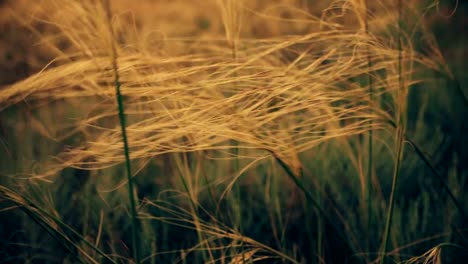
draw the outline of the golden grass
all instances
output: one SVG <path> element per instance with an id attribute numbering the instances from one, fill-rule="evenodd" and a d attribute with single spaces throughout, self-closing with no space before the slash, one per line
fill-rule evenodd
<path id="1" fill-rule="evenodd" d="M 391 116 L 367 99 L 367 88 L 352 80 L 374 72 L 385 72 L 385 75 L 374 76 L 376 95 L 387 93 L 394 94 L 398 87 L 397 66 L 398 53 L 393 43 L 382 42 L 377 35 L 367 35 L 358 26 L 354 29 L 327 22 L 330 17 L 306 19 L 300 23 L 319 26 L 319 30 L 297 35 L 279 35 L 264 39 L 243 38 L 242 33 L 251 25 L 240 22 L 241 16 L 256 17 L 261 15 L 237 1 L 218 1 L 225 30 L 225 42 L 215 31 L 210 38 L 191 36 L 183 39 L 159 38 L 156 52 L 135 36 L 139 29 L 130 27 L 124 14 L 114 17 L 114 25 L 118 34 L 119 72 L 129 120 L 128 133 L 133 159 L 151 158 L 168 152 L 188 152 L 206 150 L 226 150 L 232 148 L 230 139 L 239 142 L 238 148 L 252 149 L 250 158 L 255 159 L 268 154 L 261 149 L 275 153 L 296 169 L 300 167 L 297 155 L 331 139 L 365 133 L 369 129 L 368 120 L 373 119 L 373 129 L 384 129 Z M 57 155 L 58 164 L 48 165 L 38 176 L 49 176 L 66 167 L 96 169 L 112 166 L 123 161 L 118 123 L 103 125 L 103 120 L 115 119 L 117 114 L 113 99 L 112 70 L 109 64 L 109 34 L 105 27 L 103 9 L 93 1 L 71 1 L 64 4 L 51 0 L 42 2 L 43 13 L 51 14 L 47 23 L 60 31 L 51 36 L 43 32 L 42 42 L 60 51 L 60 46 L 53 42 L 58 39 L 67 42 L 66 49 L 53 61 L 53 65 L 30 77 L 0 90 L 0 108 L 3 109 L 23 101 L 32 104 L 79 97 L 89 118 L 77 121 L 75 132 L 85 133 L 87 140 L 81 146 Z M 417 56 L 409 46 L 403 46 L 404 64 L 421 63 L 434 67 L 429 58 Z M 341 7 L 355 10 L 359 21 L 359 3 L 352 1 Z M 407 86 L 415 82 L 410 80 L 413 69 L 404 69 L 404 78 L 409 78 Z M 182 51 L 173 52 L 172 43 L 183 46 Z M 367 61 L 368 56 L 373 58 L 372 68 L 368 70 Z M 232 46 L 236 49 L 236 59 L 232 60 Z"/>
<path id="2" fill-rule="evenodd" d="M 143 1 L 137 6 L 124 1 L 116 1 L 112 24 L 115 30 L 121 88 L 128 122 L 127 131 L 131 158 L 144 166 L 148 160 L 170 153 L 214 152 L 211 157 L 247 160 L 221 197 L 229 192 L 236 179 L 257 162 L 274 155 L 299 175 L 303 165 L 300 156 L 305 153 L 317 156 L 316 147 L 337 138 L 357 169 L 362 167 L 362 158 L 355 155 L 349 138 L 375 130 L 382 130 L 392 137 L 397 133 L 393 125 L 403 121 L 399 113 L 406 113 L 408 88 L 421 81 L 413 77 L 419 66 L 437 70 L 444 62 L 433 43 L 428 43 L 429 56 L 417 53 L 412 45 L 411 34 L 404 34 L 400 51 L 396 39 L 392 38 L 398 18 L 391 1 L 377 1 L 367 10 L 362 0 L 334 1 L 321 13 L 314 12 L 304 1 L 283 0 L 271 5 L 266 1 L 240 1 L 230 0 L 188 1 Z M 124 162 L 121 131 L 115 99 L 114 75 L 110 62 L 112 41 L 106 23 L 105 11 L 99 1 L 71 1 L 44 0 L 27 8 L 24 1 L 18 2 L 19 10 L 12 13 L 17 19 L 32 13 L 34 19 L 23 19 L 24 26 L 34 32 L 40 47 L 45 50 L 49 60 L 43 61 L 42 70 L 25 79 L 0 89 L 0 111 L 24 103 L 34 107 L 45 107 L 52 102 L 59 102 L 80 113 L 85 118 L 70 121 L 66 118 L 51 129 L 40 125 L 37 120 L 33 126 L 58 141 L 80 135 L 82 140 L 53 156 L 49 162 L 40 165 L 30 176 L 37 179 L 49 179 L 68 167 L 90 170 L 109 168 Z M 174 219 L 141 214 L 141 219 L 155 220 L 194 229 L 207 237 L 188 252 L 198 250 L 216 250 L 204 246 L 213 244 L 210 239 L 226 238 L 232 241 L 230 248 L 248 245 L 246 252 L 225 257 L 233 263 L 244 263 L 244 257 L 257 259 L 258 252 L 296 262 L 291 257 L 220 224 L 206 223 L 197 218 L 194 207 L 190 212 L 182 209 L 170 212 Z M 145 201 L 147 206 L 168 210 L 163 201 L 153 202 Z M 369 74 L 373 81 L 373 98 L 369 97 L 366 81 Z M 359 178 L 362 193 L 368 188 L 361 168 Z M 198 187 L 193 183 L 190 201 L 197 202 Z M 368 14 L 369 31 L 365 29 L 366 10 Z M 407 7 L 414 7 L 410 0 Z"/>

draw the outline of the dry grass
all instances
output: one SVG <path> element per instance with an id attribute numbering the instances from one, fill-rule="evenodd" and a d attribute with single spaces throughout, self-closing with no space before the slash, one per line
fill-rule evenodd
<path id="1" fill-rule="evenodd" d="M 133 172 L 136 176 L 151 160 L 189 154 L 211 157 L 210 161 L 243 161 L 221 198 L 227 195 L 238 178 L 245 172 L 272 156 L 282 161 L 296 175 L 300 175 L 304 166 L 304 156 L 315 157 L 325 154 L 318 147 L 337 141 L 358 171 L 359 192 L 364 194 L 367 189 L 361 153 L 355 155 L 355 143 L 362 149 L 365 144 L 356 139 L 372 130 L 381 150 L 395 154 L 392 138 L 399 130 L 402 143 L 404 133 L 396 123 L 404 127 L 409 88 L 423 81 L 414 77 L 417 72 L 429 69 L 445 71 L 443 59 L 433 42 L 427 40 L 425 54 L 418 53 L 412 43 L 411 30 L 400 32 L 402 43 L 395 36 L 398 15 L 392 1 L 377 1 L 366 9 L 363 0 L 337 1 L 315 9 L 306 1 L 240 1 L 228 0 L 194 1 L 142 1 L 137 6 L 130 1 L 115 1 L 112 24 L 117 40 L 112 39 L 106 24 L 106 16 L 101 1 L 78 1 L 44 0 L 37 4 L 18 1 L 9 15 L 21 20 L 23 27 L 34 32 L 35 40 L 46 58 L 34 66 L 34 74 L 0 89 L 0 114 L 16 106 L 26 105 L 33 109 L 44 109 L 55 103 L 78 114 L 73 118 L 64 114 L 52 124 L 42 124 L 37 119 L 33 125 L 42 135 L 59 142 L 80 138 L 58 150 L 47 162 L 37 164 L 33 172 L 26 172 L 30 180 L 54 180 L 66 168 L 96 171 L 121 165 L 125 161 L 115 96 L 114 77 L 111 61 L 111 43 L 116 46 L 118 70 L 127 118 L 127 131 L 131 157 L 138 166 Z M 194 177 L 187 160 L 175 160 L 179 168 L 186 167 L 187 192 L 193 208 L 166 212 L 175 216 L 168 218 L 141 213 L 141 220 L 154 220 L 195 230 L 202 235 L 198 245 L 184 252 L 208 251 L 211 263 L 246 263 L 267 258 L 278 258 L 284 261 L 299 262 L 288 254 L 256 241 L 217 221 L 216 216 L 210 215 L 215 224 L 198 218 L 200 169 Z M 169 210 L 164 200 L 144 202 L 141 206 Z M 408 1 L 407 12 L 417 12 L 417 1 Z M 365 81 L 370 75 L 372 79 L 373 96 L 369 98 L 369 88 Z M 210 251 L 223 251 L 221 259 L 214 258 Z M 231 240 L 228 245 L 219 242 L 219 248 L 213 247 L 222 239 Z M 408 22 L 408 27 L 422 27 L 418 22 Z M 227 255 L 226 248 L 243 251 Z"/>
<path id="2" fill-rule="evenodd" d="M 116 16 L 113 23 L 119 35 L 118 51 L 122 88 L 130 123 L 128 130 L 133 159 L 150 158 L 164 153 L 209 150 L 225 150 L 230 148 L 229 140 L 238 141 L 241 148 L 269 150 L 284 158 L 294 168 L 299 167 L 296 155 L 333 138 L 362 134 L 369 130 L 368 120 L 374 120 L 373 129 L 385 129 L 387 120 L 393 118 L 367 99 L 368 88 L 360 86 L 352 80 L 374 72 L 387 72 L 375 80 L 376 94 L 393 93 L 398 88 L 397 67 L 398 52 L 392 43 L 383 43 L 359 30 L 342 29 L 336 25 L 327 26 L 322 20 L 305 20 L 311 24 L 322 23 L 320 31 L 288 36 L 277 36 L 266 39 L 242 39 L 239 29 L 231 29 L 231 24 L 244 25 L 232 20 L 232 3 L 222 10 L 226 31 L 226 41 L 199 40 L 192 36 L 182 43 L 185 50 L 174 56 L 163 47 L 176 40 L 162 39 L 156 55 L 124 32 L 130 30 L 124 16 Z M 53 1 L 41 7 L 61 11 L 51 16 L 49 24 L 60 29 L 59 36 L 70 46 L 49 67 L 25 80 L 4 88 L 0 92 L 1 109 L 23 101 L 33 105 L 50 100 L 81 98 L 88 118 L 76 123 L 76 131 L 85 134 L 88 141 L 79 147 L 58 155 L 59 165 L 52 169 L 48 164 L 45 172 L 35 176 L 49 176 L 66 167 L 91 168 L 97 169 L 112 166 L 123 161 L 118 124 L 103 126 L 103 120 L 112 120 L 116 115 L 113 98 L 112 73 L 109 63 L 108 32 L 104 26 L 102 9 L 90 2 L 84 5 L 80 2 L 61 5 Z M 427 58 L 417 58 L 409 45 L 405 51 L 404 64 L 427 62 Z M 232 60 L 229 45 L 237 45 L 237 60 Z M 374 59 L 372 69 L 367 68 L 368 55 Z M 42 40 L 58 50 L 50 40 L 46 34 Z M 414 70 L 404 69 L 404 77 L 409 78 Z M 252 159 L 265 153 L 252 150 Z"/>

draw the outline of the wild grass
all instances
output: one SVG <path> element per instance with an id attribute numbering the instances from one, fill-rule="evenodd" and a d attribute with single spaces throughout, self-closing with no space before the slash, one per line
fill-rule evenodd
<path id="1" fill-rule="evenodd" d="M 440 127 L 428 118 L 438 112 L 430 103 L 417 104 L 411 94 L 436 101 L 447 90 L 463 94 L 464 81 L 451 72 L 444 57 L 422 19 L 414 19 L 437 9 L 433 3 L 353 0 L 328 2 L 321 9 L 308 1 L 234 1 L 230 0 L 155 2 L 144 1 L 134 6 L 124 1 L 83 1 L 44 0 L 38 5 L 19 0 L 9 11 L 34 38 L 44 57 L 30 76 L 0 88 L 0 124 L 8 132 L 3 136 L 0 187 L 2 222 L 11 226 L 12 232 L 4 232 L 7 247 L 1 257 L 7 262 L 21 261 L 106 263 L 376 263 L 391 260 L 404 263 L 447 262 L 461 260 L 466 247 L 467 197 L 463 190 L 468 177 L 462 166 L 464 152 L 433 159 L 425 151 L 437 154 L 434 136 Z M 437 90 L 437 74 L 460 84 Z M 458 140 L 450 134 L 450 143 Z"/>
<path id="2" fill-rule="evenodd" d="M 139 239 L 138 218 L 136 208 L 136 201 L 134 191 L 134 186 L 133 182 L 129 149 L 126 128 L 126 119 L 123 100 L 123 97 L 120 90 L 120 77 L 119 77 L 117 60 L 118 56 L 115 45 L 115 40 L 114 31 L 112 27 L 112 11 L 110 1 L 105 1 L 103 7 L 106 11 L 111 43 L 110 45 L 112 49 L 111 57 L 112 61 L 112 67 L 114 75 L 114 80 L 116 92 L 116 98 L 118 106 L 118 111 L 124 150 L 126 174 L 127 175 L 129 196 L 131 212 L 132 243 L 134 253 L 134 257 L 137 264 L 141 263 L 140 246 Z"/>
<path id="3" fill-rule="evenodd" d="M 385 263 L 390 232 L 392 225 L 393 214 L 395 199 L 400 171 L 401 162 L 403 158 L 404 144 L 404 138 L 406 122 L 405 110 L 406 106 L 407 89 L 405 85 L 405 81 L 402 75 L 404 68 L 402 56 L 402 30 L 401 26 L 402 16 L 402 1 L 398 0 L 397 4 L 398 16 L 398 31 L 397 44 L 399 53 L 398 56 L 398 71 L 397 73 L 399 85 L 398 92 L 398 103 L 395 141 L 396 145 L 396 156 L 390 197 L 389 202 L 388 211 L 382 247 L 383 251 L 381 260 L 381 264 Z"/>

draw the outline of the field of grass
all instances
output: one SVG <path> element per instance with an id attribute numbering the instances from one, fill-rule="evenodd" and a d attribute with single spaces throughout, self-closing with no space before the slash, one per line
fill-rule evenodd
<path id="1" fill-rule="evenodd" d="M 465 1 L 399 0 L 202 0 L 41 0 L 0 1 L 0 237 L 0 263 L 409 263 L 464 263 L 468 258 L 468 130 L 468 88 L 466 38 L 468 6 Z"/>

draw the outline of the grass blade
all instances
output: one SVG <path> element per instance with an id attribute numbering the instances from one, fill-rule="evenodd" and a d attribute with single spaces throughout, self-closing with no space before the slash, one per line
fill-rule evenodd
<path id="1" fill-rule="evenodd" d="M 398 91 L 398 99 L 399 109 L 397 115 L 398 115 L 396 127 L 397 133 L 397 154 L 393 177 L 389 204 L 383 240 L 381 259 L 380 263 L 385 264 L 389 238 L 390 238 L 391 228 L 393 216 L 393 212 L 399 175 L 404 146 L 405 125 L 405 121 L 403 117 L 404 113 L 403 103 L 404 105 L 406 98 L 401 96 L 403 92 L 404 86 L 404 82 L 402 74 L 402 36 L 401 30 L 402 30 L 401 24 L 402 16 L 402 1 L 398 0 L 397 6 L 398 12 L 398 35 L 397 39 L 398 51 L 398 80 L 399 84 Z"/>
<path id="2" fill-rule="evenodd" d="M 367 213 L 367 235 L 368 239 L 367 244 L 367 251 L 370 252 L 371 248 L 371 239 L 372 217 L 372 208 L 371 204 L 372 196 L 372 181 L 373 159 L 373 140 L 372 119 L 369 119 L 369 126 L 370 128 L 368 138 L 368 166 L 367 170 L 366 191 Z M 372 103 L 373 100 L 373 81 L 371 73 L 372 65 L 372 59 L 370 55 L 369 47 L 367 47 L 367 58 L 368 66 L 367 64 L 368 71 L 368 75 L 369 94 L 369 98 Z M 365 4 L 364 13 L 365 31 L 367 36 L 369 36 L 368 13 L 368 2 L 367 0 L 363 3 Z"/>
<path id="3" fill-rule="evenodd" d="M 448 184 L 443 177 L 431 163 L 424 153 L 423 152 L 417 145 L 415 142 L 408 138 L 406 138 L 407 143 L 408 142 L 419 157 L 425 164 L 436 177 L 440 180 L 448 194 L 451 199 L 455 205 L 462 215 L 465 222 L 468 223 L 468 215 L 465 211 L 463 207 L 454 194 L 451 190 Z"/>
<path id="4" fill-rule="evenodd" d="M 350 243 L 343 233 L 338 227 L 332 219 L 326 212 L 322 207 L 320 203 L 315 199 L 313 195 L 298 178 L 290 167 L 280 158 L 273 152 L 269 151 L 280 165 L 285 171 L 288 176 L 295 184 L 304 194 L 307 200 L 312 203 L 312 204 L 337 233 L 341 240 L 347 245 Z"/>
<path id="5" fill-rule="evenodd" d="M 112 60 L 117 103 L 118 103 L 118 113 L 122 135 L 122 139 L 124 147 L 125 163 L 126 172 L 128 180 L 128 187 L 131 212 L 131 222 L 132 242 L 134 253 L 134 257 L 137 264 L 141 263 L 141 255 L 138 234 L 138 221 L 136 207 L 136 202 L 133 190 L 134 190 L 131 170 L 130 155 L 129 147 L 126 130 L 126 123 L 123 100 L 120 87 L 121 85 L 119 78 L 117 59 L 117 50 L 115 44 L 115 38 L 111 20 L 111 9 L 110 0 L 104 0 L 104 4 L 107 14 L 107 18 L 109 29 L 109 33 L 111 34 Z"/>
<path id="6" fill-rule="evenodd" d="M 87 245 L 87 246 L 95 251 L 104 258 L 111 263 L 117 263 L 110 258 L 100 249 L 86 239 L 74 229 L 59 219 L 53 214 L 50 213 L 43 209 L 28 198 L 5 186 L 0 186 L 0 194 L 8 200 L 14 203 L 34 221 L 40 226 L 45 229 L 47 233 L 51 234 L 54 239 L 59 242 L 69 251 L 71 251 L 74 258 L 80 259 L 73 251 L 72 246 L 84 253 L 71 239 L 64 234 L 56 230 L 46 219 L 47 218 L 51 220 L 60 227 L 69 231 Z M 87 255 L 88 258 L 91 258 Z"/>

